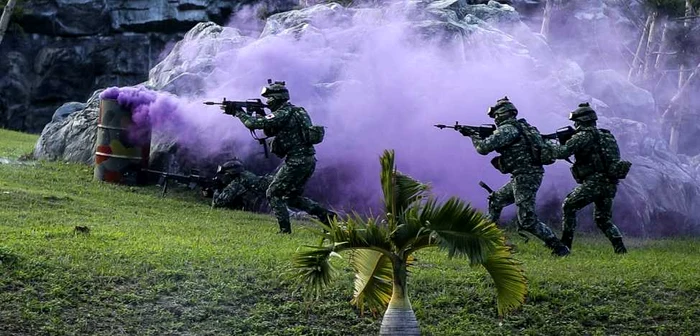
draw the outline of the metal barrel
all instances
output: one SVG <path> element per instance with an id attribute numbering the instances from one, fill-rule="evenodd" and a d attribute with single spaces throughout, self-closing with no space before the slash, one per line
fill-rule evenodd
<path id="1" fill-rule="evenodd" d="M 141 170 L 148 167 L 150 152 L 150 130 L 145 134 L 140 134 L 137 139 L 129 132 L 133 126 L 132 111 L 124 108 L 119 105 L 116 99 L 102 99 L 100 103 L 96 141 L 94 176 L 96 180 L 130 185 L 146 183 L 147 178 L 146 173 Z"/>

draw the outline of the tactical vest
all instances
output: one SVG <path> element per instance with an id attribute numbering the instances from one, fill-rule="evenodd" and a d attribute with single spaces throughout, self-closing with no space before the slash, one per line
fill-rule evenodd
<path id="1" fill-rule="evenodd" d="M 574 179 L 579 183 L 583 183 L 583 181 L 594 174 L 598 173 L 607 178 L 612 182 L 626 178 L 632 164 L 629 161 L 621 160 L 618 143 L 610 131 L 605 129 L 586 129 L 582 132 L 587 132 L 591 137 L 591 142 L 580 151 L 574 155 L 576 160 L 571 169 Z"/>
<path id="2" fill-rule="evenodd" d="M 526 123 L 524 119 L 516 120 L 506 120 L 501 126 L 511 125 L 518 129 L 519 136 L 514 141 L 507 145 L 496 149 L 496 152 L 502 155 L 497 160 L 498 164 L 491 163 L 495 166 L 498 165 L 497 169 L 505 174 L 538 173 L 543 172 L 542 163 L 536 161 L 540 154 L 533 152 L 533 141 L 527 132 L 530 132 L 530 125 Z"/>
<path id="3" fill-rule="evenodd" d="M 293 155 L 306 156 L 315 154 L 315 150 L 305 134 L 305 129 L 312 127 L 310 118 L 304 109 L 295 106 L 288 103 L 279 109 L 292 109 L 284 118 L 279 129 L 270 129 L 266 130 L 266 135 L 270 136 L 274 136 L 271 146 L 271 152 L 280 157 L 285 157 L 289 155 Z"/>

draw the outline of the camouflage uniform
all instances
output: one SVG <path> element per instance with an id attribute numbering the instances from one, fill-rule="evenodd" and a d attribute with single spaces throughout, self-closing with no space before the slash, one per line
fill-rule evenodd
<path id="1" fill-rule="evenodd" d="M 514 203 L 517 207 L 517 215 L 520 229 L 529 232 L 543 241 L 558 255 L 568 255 L 568 249 L 564 248 L 559 240 L 548 226 L 538 220 L 535 209 L 536 201 L 536 195 L 542 181 L 544 170 L 541 164 L 536 163 L 529 144 L 524 139 L 519 128 L 527 122 L 523 119 L 517 120 L 513 114 L 502 118 L 496 118 L 497 128 L 492 135 L 484 139 L 477 138 L 473 133 L 461 131 L 464 135 L 471 136 L 474 146 L 479 154 L 485 155 L 493 151 L 501 154 L 499 164 L 502 172 L 511 174 L 511 180 L 505 185 L 489 196 L 489 216 L 492 221 L 498 222 L 503 208 Z M 497 109 L 504 100 L 502 99 L 493 109 Z M 494 117 L 493 112 L 489 112 L 490 117 Z"/>
<path id="2" fill-rule="evenodd" d="M 266 198 L 266 191 L 272 180 L 272 176 L 267 175 L 263 176 L 259 176 L 247 171 L 243 172 L 231 178 L 230 182 L 221 190 L 215 191 L 212 200 L 212 207 L 226 207 L 238 210 L 260 212 L 267 212 L 268 208 Z"/>
<path id="3" fill-rule="evenodd" d="M 613 244 L 616 253 L 626 252 L 619 229 L 612 223 L 612 207 L 614 198 L 617 191 L 618 180 L 611 179 L 600 172 L 600 157 L 597 152 L 596 139 L 595 134 L 600 131 L 594 125 L 576 126 L 577 132 L 564 145 L 552 144 L 555 156 L 560 159 L 567 159 L 573 154 L 575 158 L 574 169 L 591 172 L 578 181 L 579 185 L 567 195 L 563 203 L 563 231 L 562 242 L 567 246 L 571 247 L 577 222 L 576 213 L 589 204 L 594 203 L 594 219 L 597 226 Z"/>
<path id="4" fill-rule="evenodd" d="M 273 112 L 263 117 L 253 117 L 239 110 L 236 114 L 248 129 L 263 129 L 268 136 L 274 136 L 271 146 L 271 152 L 285 160 L 277 170 L 271 183 L 267 189 L 266 195 L 280 226 L 280 233 L 291 233 L 291 225 L 287 206 L 301 210 L 318 217 L 322 221 L 327 222 L 329 216 L 336 215 L 312 200 L 302 196 L 305 185 L 315 171 L 316 163 L 315 148 L 304 140 L 303 129 L 312 125 L 311 120 L 307 112 L 302 108 L 297 107 L 288 102 L 288 93 L 283 82 L 277 82 L 265 88 L 273 94 L 262 93 L 264 97 L 268 97 L 268 106 Z M 274 94 L 283 92 L 280 97 Z"/>

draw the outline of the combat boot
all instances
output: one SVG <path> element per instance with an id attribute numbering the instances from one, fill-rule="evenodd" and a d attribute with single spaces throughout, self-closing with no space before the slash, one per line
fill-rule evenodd
<path id="1" fill-rule="evenodd" d="M 280 229 L 278 233 L 281 234 L 291 234 L 291 224 L 289 220 L 285 221 L 280 221 L 279 224 Z"/>
<path id="2" fill-rule="evenodd" d="M 623 254 L 627 253 L 627 249 L 624 245 L 621 237 L 616 237 L 610 239 L 614 249 L 615 254 Z"/>
<path id="3" fill-rule="evenodd" d="M 552 255 L 563 257 L 569 255 L 571 250 L 558 239 L 556 238 L 551 238 L 545 242 L 546 246 L 552 250 Z"/>
<path id="4" fill-rule="evenodd" d="M 331 226 L 330 225 L 331 220 L 339 218 L 338 217 L 338 216 L 335 212 L 328 210 L 323 215 L 319 216 L 319 219 L 323 224 Z"/>
<path id="5" fill-rule="evenodd" d="M 572 245 L 574 233 L 573 231 L 569 231 L 565 230 L 562 234 L 561 243 L 566 246 L 570 251 L 572 247 Z"/>

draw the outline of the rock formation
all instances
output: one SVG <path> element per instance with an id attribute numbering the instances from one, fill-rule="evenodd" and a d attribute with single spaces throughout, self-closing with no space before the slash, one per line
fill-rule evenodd
<path id="1" fill-rule="evenodd" d="M 601 116 L 601 126 L 612 130 L 620 143 L 623 157 L 634 163 L 630 176 L 620 184 L 615 218 L 627 233 L 643 235 L 673 233 L 700 233 L 700 216 L 694 209 L 700 206 L 697 159 L 671 154 L 650 118 L 640 117 L 648 114 L 654 103 L 650 95 L 610 70 L 585 73 L 576 61 L 557 58 L 539 35 L 528 31 L 513 7 L 492 1 L 487 4 L 472 5 L 465 1 L 443 0 L 439 1 L 410 1 L 404 10 L 416 14 L 406 25 L 424 36 L 440 36 L 433 43 L 464 41 L 464 50 L 462 62 L 471 62 L 471 47 L 517 63 L 528 69 L 526 86 L 551 108 L 536 115 L 529 111 L 528 120 L 555 125 L 566 125 L 568 111 L 582 101 L 591 101 Z M 283 37 L 309 42 L 303 46 L 320 49 L 330 59 L 336 59 L 326 71 L 314 79 L 311 88 L 301 88 L 305 102 L 310 103 L 324 101 L 340 91 L 373 84 L 339 77 L 347 63 L 359 56 L 350 48 L 334 44 L 339 33 L 349 38 L 358 32 L 351 27 L 359 21 L 375 22 L 387 14 L 379 9 L 349 9 L 336 4 L 326 4 L 277 14 L 269 17 L 259 39 L 248 37 L 235 28 L 223 27 L 211 22 L 197 24 L 150 73 L 145 85 L 155 90 L 167 91 L 182 97 L 197 98 L 237 84 L 226 80 L 236 75 L 221 67 L 221 63 L 239 60 L 241 47 L 253 45 L 263 49 L 268 41 Z M 95 114 L 95 93 L 85 106 L 75 104 L 62 107 L 55 120 L 45 127 L 35 153 L 37 158 L 56 159 L 90 163 L 96 125 Z M 373 183 L 359 180 L 358 170 L 348 162 L 332 161 L 342 157 L 326 152 L 327 163 L 320 167 L 308 191 L 319 196 L 322 191 L 346 195 L 342 198 L 326 197 L 326 201 L 336 204 L 351 198 L 370 200 L 374 194 L 363 194 L 365 186 Z M 152 155 L 168 152 L 174 144 L 171 139 L 157 140 L 152 144 Z M 554 199 L 561 201 L 572 184 L 564 188 L 545 190 Z M 336 123 L 334 132 L 351 132 L 351 124 Z M 556 171 L 563 179 L 572 180 L 564 168 Z M 314 116 L 328 112 L 318 105 Z M 64 111 L 79 110 L 65 117 Z M 245 69 L 257 77 L 256 69 Z M 449 104 L 436 98 L 437 104 Z M 471 146 L 465 141 L 461 141 L 462 146 Z M 240 82 L 249 77 L 239 77 Z"/>

